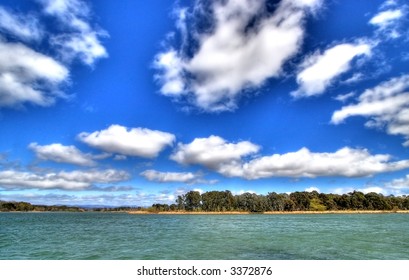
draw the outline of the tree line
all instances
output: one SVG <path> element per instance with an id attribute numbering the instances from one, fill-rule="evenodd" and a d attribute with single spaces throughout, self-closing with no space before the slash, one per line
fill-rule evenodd
<path id="1" fill-rule="evenodd" d="M 57 205 L 59 206 L 36 205 L 26 202 L 20 202 L 10 201 L 8 202 L 4 201 L 0 201 L 0 212 L 13 212 L 18 211 L 22 212 L 37 211 L 42 211 L 40 212 L 47 211 L 54 212 L 58 211 L 71 212 L 80 212 L 85 211 L 85 210 L 79 207 L 71 206 Z"/>
<path id="2" fill-rule="evenodd" d="M 229 190 L 224 191 L 211 191 L 200 194 L 198 191 L 190 191 L 185 194 L 178 196 L 174 204 L 153 204 L 150 210 L 157 211 L 200 211 L 211 212 L 238 211 L 260 213 L 270 211 L 285 211 L 289 212 L 294 211 L 321 211 L 344 210 L 409 210 L 409 196 L 395 196 L 391 195 L 387 196 L 373 192 L 365 194 L 359 191 L 354 191 L 347 194 L 330 194 L 318 193 L 317 191 L 307 192 L 279 193 L 271 192 L 266 195 L 261 195 L 253 193 L 245 193 L 237 195 L 233 195 Z"/>
<path id="3" fill-rule="evenodd" d="M 131 207 L 127 206 L 119 207 L 82 207 L 76 206 L 54 205 L 50 206 L 46 205 L 35 205 L 27 202 L 5 201 L 0 201 L 0 212 L 28 212 L 32 211 L 45 212 L 88 212 L 92 211 L 93 212 L 118 212 L 137 211 L 141 211 L 145 209 L 141 207 Z"/>
<path id="4" fill-rule="evenodd" d="M 395 196 L 391 195 L 387 196 L 372 192 L 365 194 L 359 191 L 355 191 L 345 194 L 332 194 L 318 193 L 317 191 L 307 192 L 280 193 L 270 192 L 266 195 L 261 195 L 249 192 L 237 195 L 233 195 L 231 191 L 211 191 L 200 194 L 198 191 L 190 191 L 182 195 L 179 195 L 174 204 L 154 204 L 147 209 L 142 207 L 88 208 L 85 209 L 80 207 L 59 205 L 58 206 L 34 205 L 27 202 L 12 202 L 0 201 L 0 212 L 5 212 L 20 211 L 24 212 L 33 211 L 56 211 L 77 212 L 92 211 L 103 212 L 107 211 L 114 212 L 139 211 L 148 210 L 154 212 L 179 211 L 194 211 L 217 212 L 236 211 L 258 213 L 273 211 L 287 212 L 296 211 L 322 211 L 345 210 L 409 210 L 409 196 L 404 195 L 400 196 Z"/>

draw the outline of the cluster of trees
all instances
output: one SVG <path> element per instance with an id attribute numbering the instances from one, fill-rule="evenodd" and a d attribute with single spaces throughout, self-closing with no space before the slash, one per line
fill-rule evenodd
<path id="1" fill-rule="evenodd" d="M 178 196 L 174 204 L 154 204 L 148 210 L 156 212 L 165 211 L 200 211 L 213 212 L 236 211 L 260 213 L 270 211 L 317 211 L 340 210 L 409 210 L 409 196 L 386 196 L 372 192 L 366 194 L 356 191 L 341 195 L 319 193 L 315 191 L 311 192 L 295 192 L 288 194 L 271 192 L 266 195 L 260 195 L 252 193 L 245 193 L 238 195 L 233 195 L 229 190 L 224 191 L 211 191 L 201 194 L 196 191 L 190 191 L 183 195 Z M 94 211 L 104 212 L 105 211 L 117 211 L 121 212 L 125 211 L 146 210 L 140 207 L 92 208 L 84 209 L 80 207 L 68 206 L 57 206 L 33 205 L 27 202 L 10 202 L 0 201 L 0 211 L 69 211 L 73 212 Z"/>
<path id="2" fill-rule="evenodd" d="M 157 211 L 206 211 L 210 212 L 231 211 L 259 212 L 274 211 L 316 211 L 339 210 L 409 210 L 409 196 L 402 196 L 396 197 L 392 195 L 386 196 L 372 192 L 367 194 L 357 191 L 342 195 L 318 193 L 317 191 L 309 192 L 294 192 L 290 194 L 270 192 L 266 195 L 260 195 L 252 193 L 245 193 L 238 195 L 233 195 L 229 190 L 224 191 L 212 191 L 201 194 L 196 191 L 190 191 L 183 195 L 178 196 L 175 204 L 156 204 L 152 205 L 151 209 Z"/>
<path id="3" fill-rule="evenodd" d="M 141 207 L 130 207 L 126 206 L 120 207 L 83 207 L 71 206 L 59 205 L 55 206 L 55 205 L 51 206 L 43 205 L 34 205 L 30 203 L 26 202 L 17 202 L 13 201 L 9 202 L 3 201 L 0 200 L 0 212 L 12 212 L 17 211 L 22 212 L 37 211 L 46 212 L 44 211 L 57 212 L 83 212 L 87 211 L 104 212 L 119 212 L 134 211 L 138 211 L 145 210 Z"/>
<path id="4" fill-rule="evenodd" d="M 88 208 L 88 211 L 101 212 L 121 212 L 138 211 L 142 211 L 145 209 L 141 207 L 139 207 L 121 206 L 119 207 L 100 207 L 92 208 L 94 207 Z"/>
<path id="5" fill-rule="evenodd" d="M 37 205 L 33 205 L 27 202 L 12 202 L 0 201 L 0 212 L 6 212 L 21 211 L 25 212 L 32 211 L 59 211 L 78 212 L 83 211 L 85 210 L 79 207 L 61 206 L 55 206 Z"/>

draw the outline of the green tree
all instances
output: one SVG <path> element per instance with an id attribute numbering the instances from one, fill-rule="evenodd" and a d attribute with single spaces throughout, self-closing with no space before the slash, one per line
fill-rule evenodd
<path id="1" fill-rule="evenodd" d="M 290 194 L 290 199 L 294 202 L 295 206 L 295 210 L 302 211 L 309 210 L 310 206 L 310 201 L 309 194 L 306 192 L 294 192 Z"/>
<path id="2" fill-rule="evenodd" d="M 178 195 L 177 200 L 176 198 L 177 209 L 180 210 L 185 210 L 185 195 Z"/>
<path id="3" fill-rule="evenodd" d="M 201 205 L 201 196 L 199 192 L 197 191 L 189 191 L 185 196 L 185 206 L 186 210 L 190 211 L 199 210 Z"/>
<path id="4" fill-rule="evenodd" d="M 267 194 L 267 200 L 271 211 L 284 211 L 285 209 L 286 200 L 288 200 L 289 199 L 287 194 L 278 194 L 274 192 Z"/>
<path id="5" fill-rule="evenodd" d="M 366 198 L 364 194 L 364 193 L 358 191 L 354 191 L 351 193 L 349 193 L 350 197 L 350 201 L 349 206 L 351 209 L 358 210 L 365 209 L 366 205 L 367 205 Z"/>

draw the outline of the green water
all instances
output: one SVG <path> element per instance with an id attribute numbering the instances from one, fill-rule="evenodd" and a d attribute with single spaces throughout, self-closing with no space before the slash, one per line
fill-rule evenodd
<path id="1" fill-rule="evenodd" d="M 376 214 L 278 215 L 137 215 L 102 213 L 0 213 L 0 259 L 179 259 L 261 259 L 265 260 L 276 259 L 292 260 L 319 259 L 358 259 L 362 260 L 373 259 L 409 259 L 409 214 Z"/>

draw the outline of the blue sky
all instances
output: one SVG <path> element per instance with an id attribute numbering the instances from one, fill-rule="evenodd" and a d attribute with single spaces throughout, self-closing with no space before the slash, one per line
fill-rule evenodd
<path id="1" fill-rule="evenodd" d="M 326 193 L 347 193 L 353 190 L 398 195 L 409 195 L 409 39 L 408 4 L 404 1 L 381 0 L 373 1 L 295 0 L 270 1 L 248 0 L 205 1 L 145 1 L 15 0 L 2 0 L 0 9 L 0 199 L 46 204 L 91 205 L 149 205 L 153 203 L 173 203 L 177 195 L 190 190 L 231 190 L 234 194 L 248 191 L 259 193 L 315 190 Z"/>

